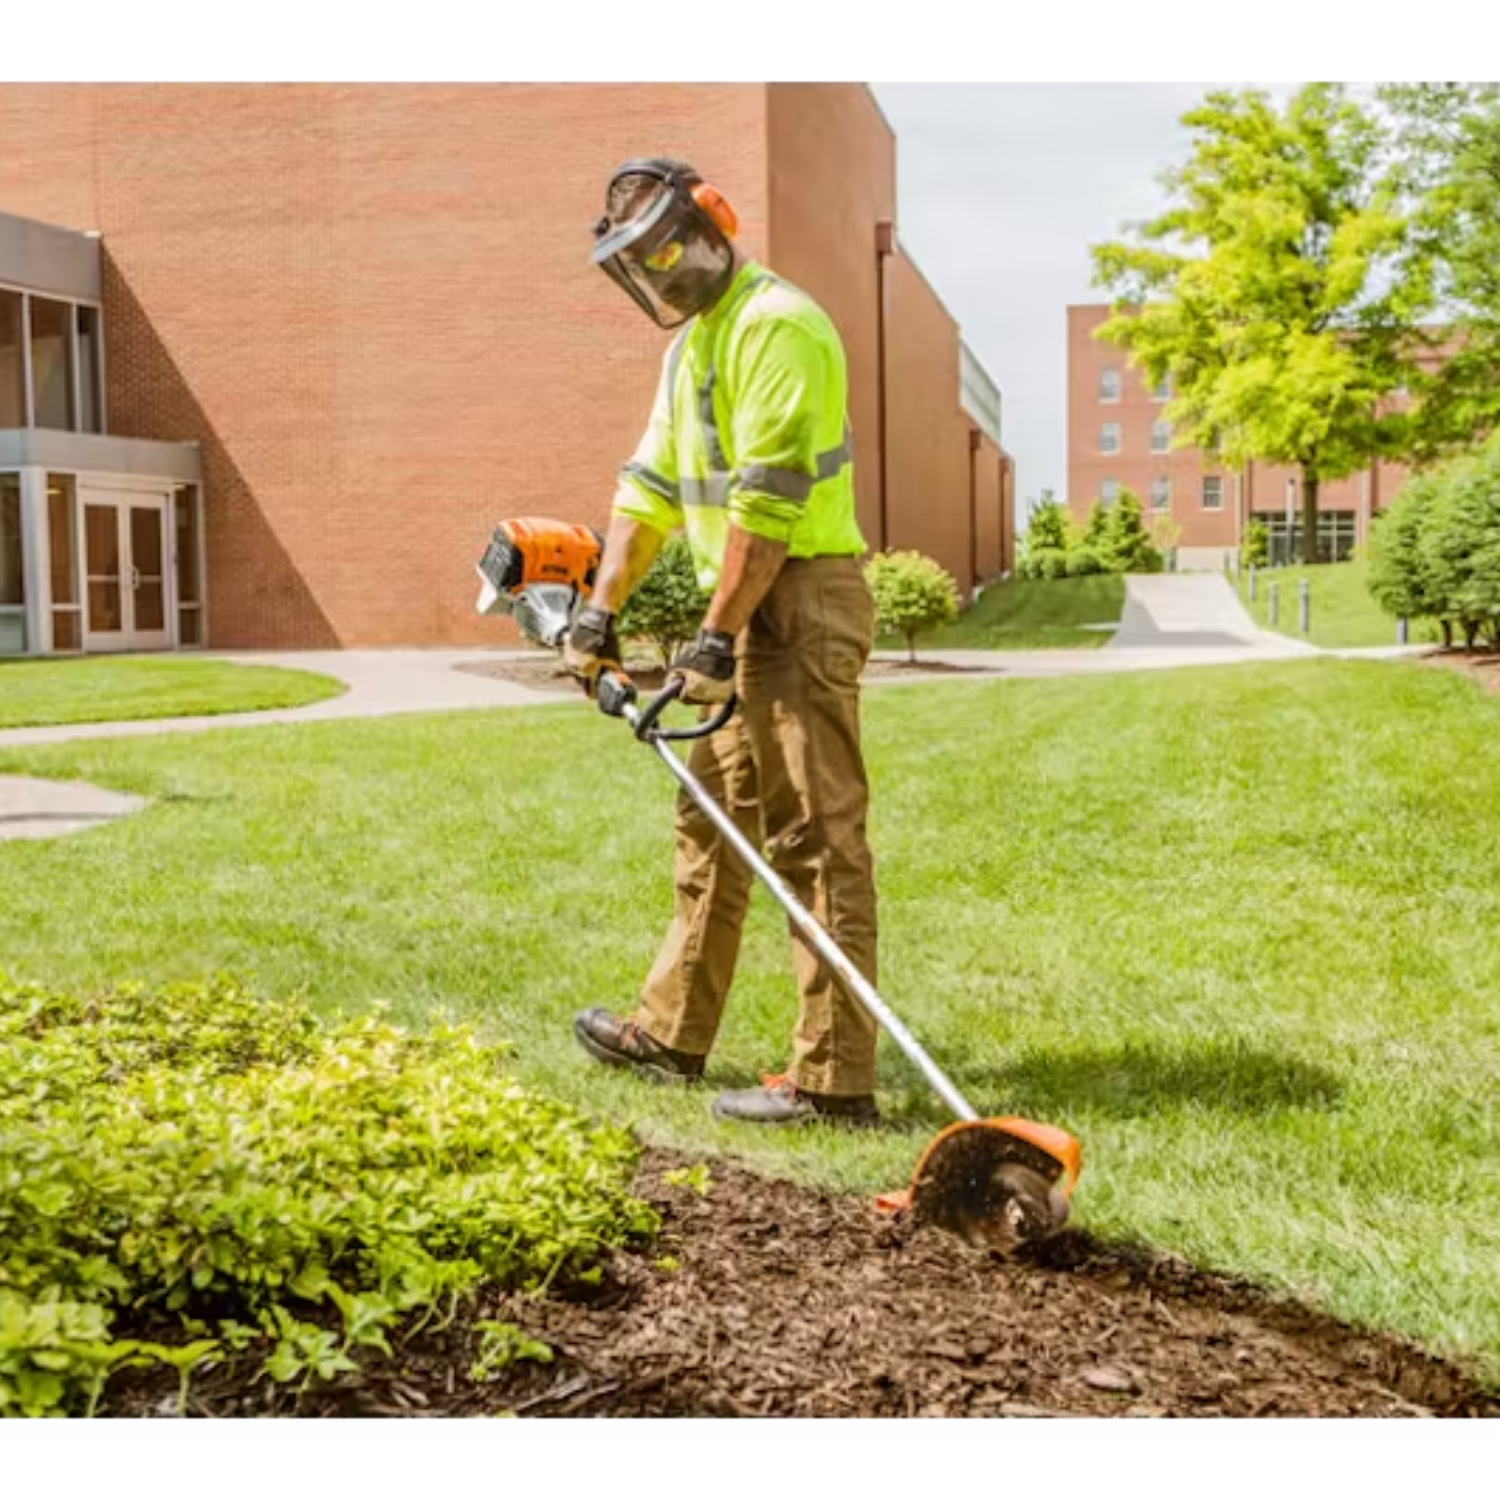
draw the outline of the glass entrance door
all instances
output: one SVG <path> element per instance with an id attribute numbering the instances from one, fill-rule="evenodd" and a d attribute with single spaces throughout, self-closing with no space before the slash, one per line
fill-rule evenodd
<path id="1" fill-rule="evenodd" d="M 166 497 L 111 494 L 83 491 L 87 616 L 85 648 L 89 652 L 164 649 L 171 645 L 167 594 Z"/>

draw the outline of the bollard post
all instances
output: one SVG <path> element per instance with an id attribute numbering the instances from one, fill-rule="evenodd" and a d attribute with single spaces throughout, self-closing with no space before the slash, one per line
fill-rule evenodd
<path id="1" fill-rule="evenodd" d="M 1302 579 L 1299 584 L 1299 624 L 1300 632 L 1304 637 L 1310 635 L 1310 580 Z"/>
<path id="2" fill-rule="evenodd" d="M 1404 646 L 1408 644 L 1408 620 L 1405 616 L 1398 618 L 1396 625 L 1396 636 L 1397 644 Z"/>
<path id="3" fill-rule="evenodd" d="M 1250 564 L 1248 572 L 1248 596 L 1251 602 L 1255 601 L 1257 597 L 1257 570 L 1255 564 Z"/>
<path id="4" fill-rule="evenodd" d="M 1269 605 L 1269 623 L 1274 628 L 1278 625 L 1279 602 L 1279 582 L 1273 581 L 1270 586 Z"/>

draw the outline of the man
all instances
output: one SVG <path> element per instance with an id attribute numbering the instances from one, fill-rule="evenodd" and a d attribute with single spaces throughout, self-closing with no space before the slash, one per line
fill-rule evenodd
<path id="1" fill-rule="evenodd" d="M 669 350 L 647 431 L 621 476 L 595 589 L 566 640 L 565 662 L 591 690 L 600 671 L 620 662 L 615 617 L 671 532 L 684 526 L 710 604 L 697 639 L 669 666 L 687 704 L 721 704 L 737 691 L 742 708 L 724 729 L 694 745 L 690 767 L 871 982 L 875 982 L 876 914 L 872 859 L 866 838 L 867 781 L 860 747 L 859 680 L 874 638 L 874 609 L 859 560 L 866 548 L 855 518 L 844 352 L 830 319 L 805 293 L 781 281 L 737 250 L 733 210 L 690 166 L 651 158 L 628 162 L 613 174 L 593 258 L 661 328 L 682 328 Z M 734 972 L 753 877 L 690 798 L 676 803 L 675 916 L 632 1015 L 589 1009 L 574 1021 L 577 1039 L 597 1059 L 660 1081 L 697 1081 L 714 1042 Z M 757 1088 L 725 1092 L 713 1105 L 719 1118 L 776 1124 L 812 1121 L 875 1123 L 876 1024 L 794 931 L 792 946 L 801 1007 L 789 1070 Z"/>

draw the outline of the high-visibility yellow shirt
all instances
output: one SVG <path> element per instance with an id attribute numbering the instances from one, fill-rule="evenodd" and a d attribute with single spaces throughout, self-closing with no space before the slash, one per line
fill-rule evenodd
<path id="1" fill-rule="evenodd" d="M 847 417 L 847 373 L 843 345 L 831 320 L 809 296 L 748 260 L 715 307 L 687 324 L 667 352 L 649 425 L 634 455 L 621 472 L 613 511 L 666 534 L 682 526 L 689 537 L 699 582 L 708 591 L 718 584 L 730 523 L 752 534 L 787 544 L 790 557 L 861 554 L 867 549 L 856 520 L 851 438 Z"/>

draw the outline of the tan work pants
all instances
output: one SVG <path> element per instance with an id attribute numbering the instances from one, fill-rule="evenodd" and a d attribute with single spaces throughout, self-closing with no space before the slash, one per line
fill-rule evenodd
<path id="1" fill-rule="evenodd" d="M 876 905 L 872 858 L 866 838 L 867 782 L 860 745 L 859 677 L 873 645 L 874 607 L 857 558 L 789 559 L 738 643 L 737 688 L 743 705 L 727 727 L 694 745 L 688 766 L 872 984 L 876 981 Z M 703 1056 L 711 1050 L 733 977 L 753 876 L 690 798 L 679 792 L 676 812 L 675 915 L 634 1017 L 650 1037 L 674 1049 Z M 877 1025 L 793 930 L 793 956 L 801 1002 L 789 1075 L 794 1084 L 815 1094 L 871 1094 L 875 1084 Z"/>

